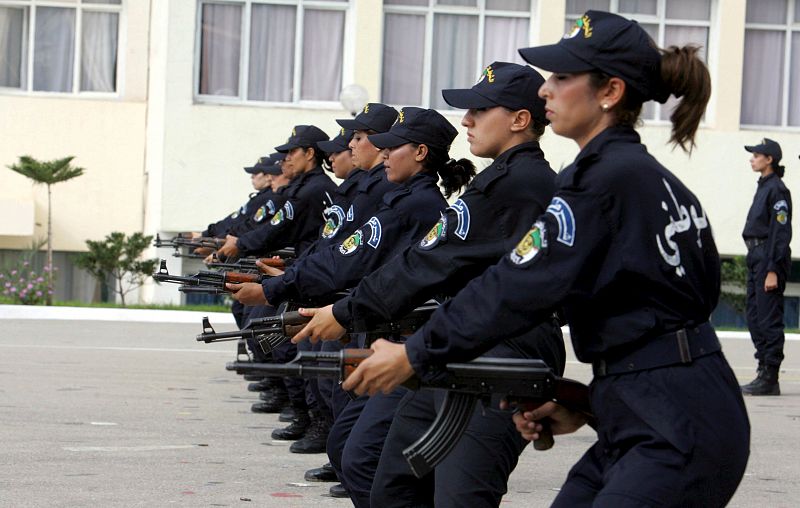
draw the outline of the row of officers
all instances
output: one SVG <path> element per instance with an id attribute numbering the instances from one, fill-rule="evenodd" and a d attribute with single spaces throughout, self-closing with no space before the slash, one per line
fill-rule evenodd
<path id="1" fill-rule="evenodd" d="M 441 303 L 428 322 L 413 335 L 372 342 L 373 354 L 342 384 L 286 378 L 255 380 L 248 388 L 262 393 L 254 412 L 281 412 L 291 425 L 272 434 L 275 438 L 296 440 L 290 450 L 300 453 L 326 452 L 330 463 L 306 473 L 306 479 L 338 481 L 331 494 L 349 497 L 355 506 L 498 506 L 520 454 L 530 440 L 538 439 L 545 419 L 555 435 L 573 432 L 587 423 L 586 417 L 554 403 L 509 408 L 498 399 L 474 412 L 456 449 L 424 479 L 414 477 L 401 452 L 432 424 L 443 397 L 434 391 L 411 392 L 400 386 L 410 376 L 434 376 L 444 364 L 480 356 L 541 359 L 560 375 L 565 369 L 565 348 L 560 326 L 566 321 L 577 358 L 593 367 L 590 400 L 598 439 L 571 470 L 553 506 L 723 506 L 730 500 L 744 473 L 749 454 L 750 426 L 741 393 L 779 394 L 778 371 L 783 357 L 782 296 L 790 266 L 791 196 L 782 182 L 781 148 L 771 139 L 750 147 L 752 169 L 762 175 L 744 233 L 748 249 L 748 319 L 759 365 L 756 380 L 740 388 L 708 320 L 720 294 L 720 261 L 706 212 L 688 188 L 648 153 L 634 128 L 644 102 L 681 98 L 673 115 L 672 142 L 689 152 L 710 95 L 710 77 L 695 47 L 658 49 L 639 24 L 609 12 L 587 11 L 557 44 L 519 50 L 526 62 L 552 73 L 547 80 L 530 67 L 498 61 L 488 65 L 472 88 L 442 90 L 445 102 L 465 111 L 462 121 L 472 155 L 494 160 L 478 175 L 469 159 L 452 160 L 448 151 L 458 131 L 436 110 L 369 103 L 355 118 L 337 120 L 342 130 L 332 139 L 314 125 L 296 125 L 286 143 L 248 169 L 257 192 L 240 209 L 201 233 L 226 239 L 216 254 L 229 257 L 258 255 L 291 246 L 298 257 L 284 271 L 261 266 L 273 276 L 260 283 L 230 285 L 238 325 L 273 312 L 286 301 L 313 318 L 301 332 L 269 358 L 253 346 L 255 361 L 287 362 L 298 349 L 334 350 L 365 345 L 361 336 L 344 346 L 339 340 L 347 329 L 395 320 L 432 299 Z M 556 175 L 538 144 L 548 124 L 554 133 L 574 140 L 581 150 L 573 163 Z M 328 169 L 343 182 L 337 187 L 325 173 Z"/>

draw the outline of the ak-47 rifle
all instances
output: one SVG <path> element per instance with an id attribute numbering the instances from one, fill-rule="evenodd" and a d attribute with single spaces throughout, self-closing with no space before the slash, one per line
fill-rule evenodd
<path id="1" fill-rule="evenodd" d="M 159 248 L 164 247 L 172 247 L 177 249 L 181 247 L 196 248 L 208 248 L 217 249 L 225 243 L 225 239 L 206 237 L 201 237 L 193 238 L 180 235 L 165 240 L 160 238 L 158 233 L 154 241 L 154 246 Z"/>
<path id="2" fill-rule="evenodd" d="M 178 290 L 188 293 L 226 293 L 231 292 L 225 288 L 227 283 L 241 284 L 242 283 L 259 283 L 269 276 L 263 274 L 253 273 L 227 272 L 201 271 L 193 275 L 183 276 L 173 275 L 169 273 L 166 264 L 166 260 L 162 259 L 159 270 L 152 277 L 159 282 L 166 282 L 183 284 Z"/>
<path id="3" fill-rule="evenodd" d="M 448 455 L 465 431 L 478 400 L 487 404 L 493 394 L 501 394 L 511 401 L 541 403 L 552 401 L 592 418 L 587 386 L 575 381 L 559 377 L 542 360 L 509 358 L 492 358 L 482 357 L 466 363 L 450 363 L 434 378 L 424 380 L 414 377 L 403 385 L 410 389 L 442 389 L 447 391 L 442 405 L 431 427 L 414 443 L 402 451 L 413 473 L 419 478 L 427 474 Z M 233 362 L 226 365 L 226 369 L 244 373 L 251 372 L 272 376 L 335 377 L 341 382 L 373 353 L 368 349 L 344 349 L 334 352 L 300 351 L 292 363 L 282 364 Z M 552 448 L 554 442 L 548 425 L 533 446 L 541 450 Z"/>
<path id="4" fill-rule="evenodd" d="M 246 328 L 239 330 L 227 332 L 216 332 L 210 323 L 207 317 L 203 317 L 203 332 L 196 337 L 197 341 L 206 343 L 250 339 L 256 342 L 265 353 L 269 353 L 275 348 L 282 344 L 301 331 L 312 318 L 300 314 L 296 311 L 283 311 L 274 316 L 252 319 Z M 368 330 L 350 329 L 347 333 L 367 333 L 367 341 L 394 335 L 408 335 L 413 333 L 424 325 L 438 305 L 425 305 L 417 308 L 402 318 L 375 326 Z"/>

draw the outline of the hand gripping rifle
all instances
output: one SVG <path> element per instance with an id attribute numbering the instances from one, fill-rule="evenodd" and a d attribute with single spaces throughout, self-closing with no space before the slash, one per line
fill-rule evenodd
<path id="1" fill-rule="evenodd" d="M 152 276 L 155 281 L 162 282 L 178 283 L 183 285 L 178 290 L 187 293 L 194 292 L 219 294 L 231 292 L 225 288 L 226 283 L 232 283 L 236 284 L 247 283 L 260 283 L 268 276 L 256 273 L 226 272 L 201 271 L 193 275 L 185 276 L 172 275 L 168 271 L 166 264 L 166 260 L 162 259 L 159 270 Z"/>
<path id="2" fill-rule="evenodd" d="M 515 402 L 543 403 L 552 401 L 591 417 L 587 386 L 575 381 L 559 377 L 541 360 L 530 359 L 481 357 L 466 363 L 449 363 L 436 378 L 423 381 L 415 377 L 403 384 L 410 389 L 442 389 L 447 391 L 442 405 L 431 427 L 414 443 L 402 452 L 415 476 L 420 478 L 428 473 L 449 454 L 466 430 L 478 399 L 487 404 L 493 394 L 500 394 Z M 232 362 L 226 365 L 226 369 L 270 375 L 310 377 L 333 377 L 342 381 L 373 353 L 368 349 L 344 349 L 336 352 L 300 351 L 292 363 L 282 364 Z M 534 444 L 537 449 L 550 449 L 553 445 L 553 439 L 548 425 Z"/>
<path id="3" fill-rule="evenodd" d="M 300 332 L 312 318 L 304 316 L 295 311 L 283 311 L 274 316 L 252 319 L 246 328 L 240 330 L 228 332 L 216 332 L 210 323 L 207 317 L 203 317 L 203 332 L 196 337 L 197 341 L 206 343 L 247 339 L 253 339 L 261 348 L 267 354 L 293 336 Z M 402 318 L 371 327 L 369 331 L 356 329 L 350 329 L 347 333 L 367 333 L 368 342 L 372 339 L 395 335 L 410 335 L 423 326 L 437 306 L 432 304 L 418 307 Z"/>

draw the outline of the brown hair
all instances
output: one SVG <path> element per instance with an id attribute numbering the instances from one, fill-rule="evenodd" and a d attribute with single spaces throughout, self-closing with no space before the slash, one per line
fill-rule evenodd
<path id="1" fill-rule="evenodd" d="M 660 50 L 662 55 L 660 72 L 662 84 L 665 91 L 681 100 L 674 110 L 670 118 L 672 125 L 670 142 L 690 153 L 695 146 L 695 135 L 711 94 L 711 79 L 705 63 L 698 57 L 699 47 L 692 45 L 682 47 L 672 46 Z M 625 95 L 620 103 L 614 109 L 617 124 L 634 126 L 638 120 L 645 98 L 631 87 L 626 87 Z M 590 76 L 590 83 L 593 88 L 598 89 L 607 83 L 611 76 L 599 71 L 591 71 Z"/>
<path id="2" fill-rule="evenodd" d="M 469 160 L 465 158 L 457 160 L 450 158 L 447 149 L 426 145 L 428 148 L 428 154 L 422 164 L 425 170 L 438 173 L 441 179 L 445 197 L 448 198 L 454 193 L 469 183 L 476 173 L 476 169 L 473 163 Z M 411 143 L 416 146 L 420 144 Z"/>

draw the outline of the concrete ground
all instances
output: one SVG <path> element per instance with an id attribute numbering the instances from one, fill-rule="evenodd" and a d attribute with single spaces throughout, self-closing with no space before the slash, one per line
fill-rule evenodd
<path id="1" fill-rule="evenodd" d="M 303 471 L 324 464 L 326 456 L 289 454 L 288 443 L 271 441 L 270 432 L 281 424 L 275 415 L 251 414 L 249 405 L 257 400 L 240 377 L 224 370 L 224 363 L 233 359 L 233 343 L 207 345 L 193 340 L 201 325 L 133 322 L 0 319 L 0 507 L 134 506 L 282 506 L 350 506 L 349 501 L 325 496 L 330 484 L 304 483 Z M 759 508 L 800 506 L 800 475 L 795 461 L 800 451 L 800 341 L 789 341 L 781 381 L 782 397 L 746 399 L 753 427 L 752 451 L 748 471 L 730 506 Z M 502 504 L 512 506 L 549 506 L 570 466 L 595 439 L 588 429 L 574 435 L 558 437 L 555 448 L 546 452 L 524 451 Z M 753 377 L 752 345 L 745 339 L 725 339 L 724 350 L 742 383 Z M 572 361 L 567 366 L 568 376 L 588 382 L 589 368 Z"/>

